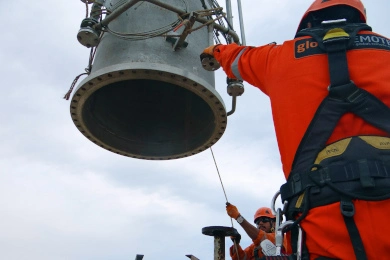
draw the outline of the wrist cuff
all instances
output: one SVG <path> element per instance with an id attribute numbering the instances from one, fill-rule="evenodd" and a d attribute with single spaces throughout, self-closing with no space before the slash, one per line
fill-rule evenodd
<path id="1" fill-rule="evenodd" d="M 244 220 L 244 216 L 243 218 L 240 214 L 236 219 L 236 220 L 240 225 Z"/>

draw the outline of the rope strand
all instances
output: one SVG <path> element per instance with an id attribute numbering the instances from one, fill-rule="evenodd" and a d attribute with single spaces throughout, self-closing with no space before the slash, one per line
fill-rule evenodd
<path id="1" fill-rule="evenodd" d="M 63 98 L 67 100 L 69 100 L 69 99 L 74 87 L 76 84 L 79 78 L 83 75 L 87 75 L 89 73 L 83 73 L 77 76 L 76 77 L 73 81 L 69 90 L 65 95 Z"/>
<path id="2" fill-rule="evenodd" d="M 226 201 L 227 203 L 228 201 L 228 200 L 224 186 L 222 180 L 217 164 L 212 148 L 210 146 L 210 150 L 216 167 L 219 178 L 223 191 Z M 234 240 L 234 247 L 236 252 L 237 258 L 239 260 L 240 260 L 239 254 L 238 251 L 238 245 Z M 232 227 L 233 229 L 234 227 L 234 226 L 232 218 L 230 218 L 231 223 Z"/>
<path id="3" fill-rule="evenodd" d="M 224 186 L 221 178 L 219 170 L 217 164 L 212 148 L 210 146 L 210 150 L 212 154 L 212 155 L 217 171 L 220 181 L 220 182 L 222 186 L 223 192 L 227 203 L 228 201 L 228 200 Z"/>

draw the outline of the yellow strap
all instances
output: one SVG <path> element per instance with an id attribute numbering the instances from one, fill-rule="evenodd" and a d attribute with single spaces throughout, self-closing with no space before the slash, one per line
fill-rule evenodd
<path id="1" fill-rule="evenodd" d="M 325 159 L 343 154 L 348 146 L 352 138 L 347 138 L 334 143 L 329 145 L 322 150 L 318 155 L 316 159 L 314 164 L 318 164 Z"/>
<path id="2" fill-rule="evenodd" d="M 390 138 L 386 137 L 374 136 L 359 136 L 359 138 L 365 141 L 365 142 L 378 149 L 384 150 L 386 149 L 390 149 Z"/>
<path id="3" fill-rule="evenodd" d="M 305 194 L 306 193 L 302 193 L 298 198 L 298 199 L 295 206 L 296 208 L 300 208 L 302 204 Z"/>
<path id="4" fill-rule="evenodd" d="M 347 37 L 351 36 L 342 29 L 340 28 L 335 28 L 330 30 L 329 30 L 324 37 L 323 40 L 327 40 L 333 38 L 343 37 Z"/>

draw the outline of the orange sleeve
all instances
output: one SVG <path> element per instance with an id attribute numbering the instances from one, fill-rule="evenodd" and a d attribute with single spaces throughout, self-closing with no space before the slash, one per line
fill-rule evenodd
<path id="1" fill-rule="evenodd" d="M 228 77 L 234 79 L 236 78 L 232 71 L 231 66 L 239 54 L 246 46 L 240 46 L 234 43 L 235 44 L 225 45 L 217 45 L 214 50 L 214 56 L 216 59 L 218 61 Z"/>
<path id="2" fill-rule="evenodd" d="M 275 243 L 275 233 L 267 233 L 261 230 L 260 229 L 256 239 L 252 241 L 255 246 L 259 246 L 261 242 L 265 239 L 266 239 L 270 240 L 274 245 Z"/>
<path id="3" fill-rule="evenodd" d="M 268 95 L 268 91 L 265 87 L 267 69 L 274 60 L 269 56 L 274 55 L 278 52 L 278 45 L 273 44 L 256 47 L 246 46 L 240 46 L 236 44 L 231 44 L 227 45 L 218 45 L 214 50 L 214 56 L 221 66 L 229 78 L 240 78 L 252 85 L 257 87 L 266 94 Z M 232 65 L 236 65 L 238 69 L 239 77 L 236 77 L 237 74 L 232 70 Z"/>
<path id="4" fill-rule="evenodd" d="M 243 250 L 240 245 L 237 245 L 238 253 L 238 257 L 235 249 L 235 245 L 232 245 L 229 250 L 232 260 L 241 260 L 246 259 L 248 260 L 252 258 L 253 257 L 253 253 L 254 245 L 252 244 Z"/>
<path id="5" fill-rule="evenodd" d="M 233 244 L 230 248 L 229 250 L 231 258 L 232 258 L 232 260 L 244 259 L 245 255 L 245 253 L 243 249 L 242 249 L 240 245 L 237 245 L 238 253 L 238 258 L 237 255 L 235 245 Z"/>

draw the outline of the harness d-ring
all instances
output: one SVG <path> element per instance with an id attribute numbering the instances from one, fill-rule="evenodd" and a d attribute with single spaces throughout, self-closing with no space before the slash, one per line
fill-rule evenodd
<path id="1" fill-rule="evenodd" d="M 276 200 L 280 194 L 280 190 L 278 190 L 273 197 L 271 203 L 271 209 L 273 214 L 276 215 L 277 215 L 277 210 L 275 208 Z M 288 201 L 286 199 L 283 203 L 282 215 L 283 214 L 287 211 L 284 210 L 286 210 L 288 205 Z"/>

